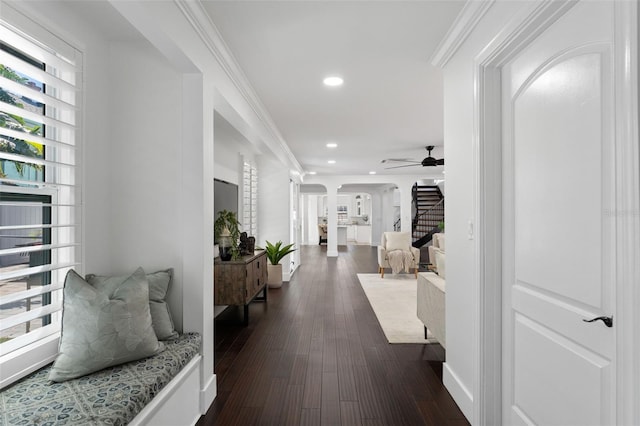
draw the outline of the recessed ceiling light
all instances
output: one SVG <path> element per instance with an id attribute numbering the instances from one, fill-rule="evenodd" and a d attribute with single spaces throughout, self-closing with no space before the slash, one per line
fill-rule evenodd
<path id="1" fill-rule="evenodd" d="M 374 175 L 377 173 L 374 171 L 370 171 L 369 173 L 370 175 Z"/>
<path id="2" fill-rule="evenodd" d="M 328 160 L 328 164 L 334 164 L 337 162 L 334 160 Z"/>
<path id="3" fill-rule="evenodd" d="M 311 171 L 307 173 L 311 175 L 315 175 L 318 173 L 315 171 Z"/>
<path id="4" fill-rule="evenodd" d="M 336 148 L 338 146 L 337 143 L 328 143 L 327 142 L 326 147 L 331 148 Z"/>
<path id="5" fill-rule="evenodd" d="M 326 77 L 323 81 L 323 83 L 327 86 L 333 87 L 340 86 L 344 83 L 344 81 L 341 77 L 335 76 L 328 76 L 330 77 Z"/>

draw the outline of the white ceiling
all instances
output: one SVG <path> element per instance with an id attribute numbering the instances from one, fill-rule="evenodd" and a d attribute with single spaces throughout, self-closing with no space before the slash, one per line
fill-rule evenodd
<path id="1" fill-rule="evenodd" d="M 436 145 L 433 156 L 440 159 L 443 155 L 443 95 L 441 71 L 430 64 L 428 60 L 465 3 L 461 0 L 427 1 L 218 1 L 203 0 L 204 6 L 295 156 L 306 171 L 315 171 L 319 174 L 367 174 L 370 170 L 382 174 L 417 174 L 441 172 L 443 168 L 424 168 L 417 166 L 385 170 L 390 164 L 381 164 L 384 158 L 410 158 L 418 161 L 427 156 L 425 145 Z M 344 77 L 345 83 L 341 88 L 326 88 L 321 80 L 330 73 Z M 328 142 L 338 143 L 337 149 L 325 148 Z M 326 164 L 329 159 L 337 160 L 335 165 Z"/>
<path id="2" fill-rule="evenodd" d="M 61 0 L 56 3 L 56 7 L 63 8 L 68 8 L 73 15 L 79 17 L 83 23 L 84 23 L 94 31 L 104 35 L 110 40 L 115 41 L 124 41 L 143 40 L 141 34 L 128 22 L 122 18 L 121 14 L 117 12 L 109 2 L 93 0 L 91 1 L 66 0 Z M 35 5 L 41 3 L 45 4 L 51 0 L 30 0 L 30 4 Z"/>
<path id="3" fill-rule="evenodd" d="M 344 1 L 340 0 L 234 1 L 202 0 L 203 5 L 304 171 L 315 171 L 320 175 L 366 175 L 371 171 L 381 174 L 407 174 L 433 177 L 441 174 L 445 168 L 413 166 L 388 170 L 384 168 L 406 163 L 380 163 L 385 158 L 405 158 L 419 161 L 427 156 L 425 145 L 437 145 L 431 154 L 437 158 L 443 158 L 443 95 L 441 70 L 432 66 L 428 60 L 464 5 L 465 0 L 376 0 Z M 112 40 L 141 40 L 140 34 L 118 15 L 109 3 L 100 1 L 60 1 Z M 326 88 L 321 79 L 330 74 L 341 75 L 346 82 L 341 88 Z M 328 142 L 338 143 L 337 149 L 326 148 Z M 329 159 L 337 160 L 333 166 L 327 163 Z"/>

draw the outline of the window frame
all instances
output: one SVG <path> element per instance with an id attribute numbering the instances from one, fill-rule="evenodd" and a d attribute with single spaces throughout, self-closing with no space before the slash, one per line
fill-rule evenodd
<path id="1" fill-rule="evenodd" d="M 259 169 L 246 160 L 242 162 L 243 166 L 242 179 L 242 210 L 243 214 L 242 221 L 242 228 L 244 232 L 247 232 L 248 236 L 254 236 L 257 240 L 258 234 L 258 170 Z"/>
<path id="2" fill-rule="evenodd" d="M 83 168 L 82 145 L 84 111 L 83 106 L 83 52 L 71 43 L 55 34 L 25 14 L 5 3 L 0 21 L 0 31 L 8 37 L 2 41 L 7 45 L 30 57 L 44 58 L 45 70 L 31 77 L 42 82 L 42 98 L 53 102 L 44 102 L 43 135 L 34 141 L 45 146 L 43 158 L 39 159 L 43 167 L 44 182 L 26 180 L 15 185 L 7 180 L 0 183 L 0 192 L 33 196 L 50 196 L 51 230 L 51 241 L 55 248 L 42 250 L 50 252 L 52 275 L 48 282 L 55 283 L 56 303 L 60 302 L 60 309 L 50 314 L 57 317 L 53 323 L 24 335 L 33 335 L 34 341 L 8 352 L 3 351 L 0 343 L 0 389 L 53 361 L 57 355 L 62 321 L 62 283 L 67 270 L 74 267 L 82 274 L 84 253 L 83 240 Z M 46 326 L 50 329 L 41 332 Z M 47 91 L 48 82 L 52 83 Z M 27 44 L 29 49 L 22 49 Z"/>

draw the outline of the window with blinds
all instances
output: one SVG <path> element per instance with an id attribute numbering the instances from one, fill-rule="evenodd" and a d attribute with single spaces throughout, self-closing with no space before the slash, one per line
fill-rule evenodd
<path id="1" fill-rule="evenodd" d="M 5 358 L 17 352 L 23 353 L 31 345 L 60 331 L 63 281 L 67 270 L 80 264 L 80 204 L 78 130 L 81 71 L 81 58 L 78 52 L 50 34 L 44 40 L 31 37 L 0 19 L 0 358 L 3 368 L 1 382 L 12 372 L 6 370 Z M 57 46 L 65 46 L 62 53 Z"/>
<path id="2" fill-rule="evenodd" d="M 257 183 L 258 185 L 257 169 L 248 163 L 244 161 L 243 174 L 243 211 L 242 230 L 250 236 L 257 237 Z"/>

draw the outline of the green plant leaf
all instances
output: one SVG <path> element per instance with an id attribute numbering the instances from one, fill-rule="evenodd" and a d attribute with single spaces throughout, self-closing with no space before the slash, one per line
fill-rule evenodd
<path id="1" fill-rule="evenodd" d="M 274 245 L 268 241 L 266 241 L 266 247 L 267 257 L 272 265 L 276 265 L 279 264 L 280 260 L 290 253 L 296 250 L 295 248 L 291 248 L 295 245 L 293 243 L 288 245 L 282 246 L 283 242 L 279 241 Z"/>

